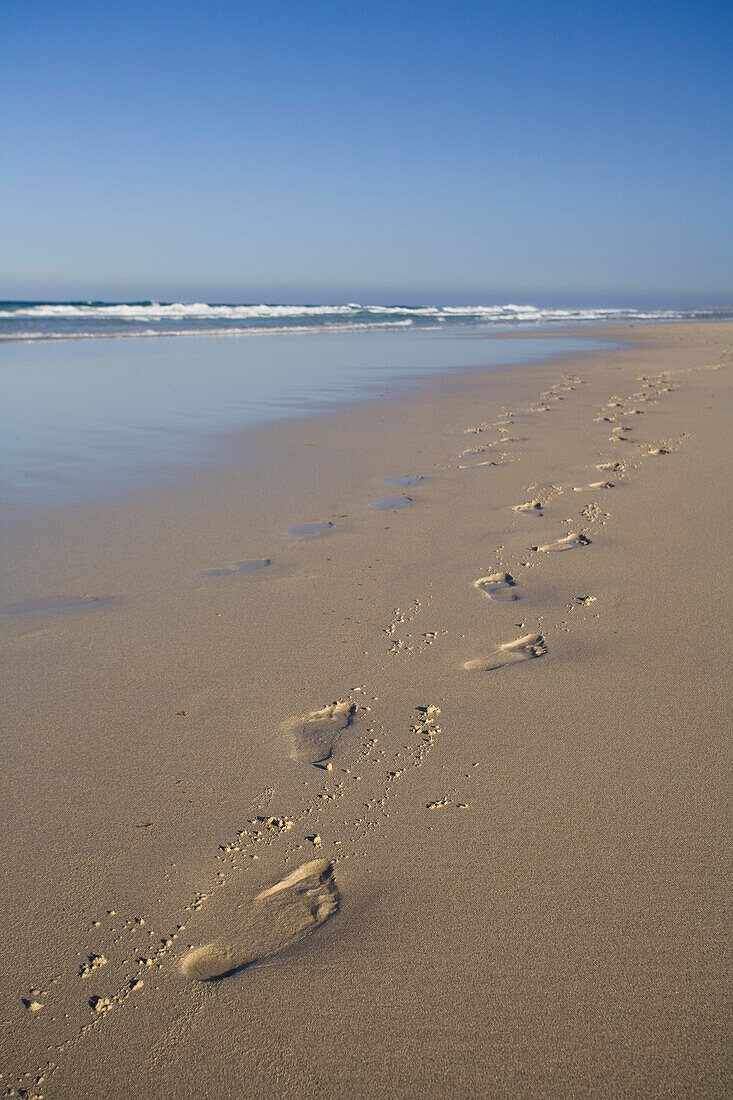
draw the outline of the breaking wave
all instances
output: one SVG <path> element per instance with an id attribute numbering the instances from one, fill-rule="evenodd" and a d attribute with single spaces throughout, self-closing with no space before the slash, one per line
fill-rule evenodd
<path id="1" fill-rule="evenodd" d="M 54 340 L 102 337 L 227 335 L 238 336 L 251 334 L 359 330 L 367 328 L 433 327 L 475 325 L 486 327 L 680 320 L 721 317 L 721 310 L 639 310 L 630 308 L 552 309 L 520 304 L 449 306 L 364 305 L 356 303 L 341 305 L 317 305 L 135 302 L 121 303 L 89 302 L 12 302 L 0 302 L 0 340 Z"/>

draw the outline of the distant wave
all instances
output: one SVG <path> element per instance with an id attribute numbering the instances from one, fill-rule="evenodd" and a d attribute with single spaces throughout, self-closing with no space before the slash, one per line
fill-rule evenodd
<path id="1" fill-rule="evenodd" d="M 204 303 L 167 303 L 145 302 L 112 304 L 96 303 L 50 303 L 24 304 L 8 311 L 14 316 L 99 319 L 118 318 L 129 320 L 199 319 L 299 318 L 341 314 L 348 315 L 362 307 L 337 306 L 243 305 L 220 305 Z"/>
<path id="2" fill-rule="evenodd" d="M 448 306 L 366 305 L 355 303 L 336 305 L 314 305 L 132 302 L 124 303 L 86 302 L 8 302 L 0 302 L 0 340 L 19 340 L 23 341 L 135 336 L 258 335 L 269 333 L 343 331 L 369 328 L 430 327 L 477 325 L 488 327 L 635 321 L 662 321 L 686 319 L 702 319 L 723 315 L 720 310 L 639 310 L 631 308 L 551 309 L 519 304 Z"/>
<path id="3" fill-rule="evenodd" d="M 422 306 L 386 306 L 351 304 L 343 305 L 280 305 L 276 304 L 238 305 L 200 303 L 167 303 L 145 302 L 112 304 L 98 303 L 42 303 L 13 306 L 5 302 L 0 309 L 0 320 L 3 312 L 12 317 L 50 317 L 76 319 L 90 319 L 121 318 L 127 320 L 204 319 L 320 318 L 329 316 L 354 317 L 370 314 L 376 318 L 388 315 L 404 315 L 432 319 L 457 317 L 469 319 L 536 320 L 572 319 L 591 320 L 625 317 L 673 317 L 679 315 L 677 311 L 643 312 L 631 309 L 602 309 L 578 310 L 544 309 L 530 305 Z"/>

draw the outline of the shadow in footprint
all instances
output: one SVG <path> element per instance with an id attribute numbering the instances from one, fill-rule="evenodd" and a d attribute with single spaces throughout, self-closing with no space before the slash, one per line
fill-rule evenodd
<path id="1" fill-rule="evenodd" d="M 337 743 L 344 731 L 352 725 L 356 717 L 356 705 L 347 701 L 338 701 L 307 715 L 288 720 L 282 727 L 289 736 L 291 748 L 291 758 L 303 763 L 319 764 L 329 760 Z"/>
<path id="2" fill-rule="evenodd" d="M 516 583 L 510 574 L 499 572 L 476 580 L 473 585 L 491 599 L 504 602 L 510 602 L 519 599 L 519 594 L 515 591 Z"/>
<path id="3" fill-rule="evenodd" d="M 180 963 L 184 976 L 200 980 L 218 979 L 279 953 L 295 944 L 310 934 L 339 910 L 340 896 L 334 877 L 333 863 L 327 860 L 315 860 L 304 864 L 275 885 L 259 893 L 247 904 L 237 907 L 236 916 L 232 918 L 232 928 L 209 944 L 190 950 Z"/>
<path id="4" fill-rule="evenodd" d="M 536 658 L 547 654 L 547 647 L 542 634 L 529 634 L 513 641 L 499 645 L 491 655 L 471 660 L 464 663 L 463 668 L 470 671 L 493 671 L 517 662 Z"/>

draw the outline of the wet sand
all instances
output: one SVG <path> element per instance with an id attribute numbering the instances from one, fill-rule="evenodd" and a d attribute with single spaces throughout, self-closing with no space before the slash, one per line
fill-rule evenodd
<path id="1" fill-rule="evenodd" d="M 733 325 L 709 323 L 608 329 L 628 346 L 483 375 L 476 371 L 432 381 L 408 396 L 273 428 L 242 438 L 242 467 L 194 472 L 173 489 L 34 521 L 6 548 L 0 635 L 4 658 L 2 1085 L 27 1096 L 500 1097 L 727 1096 L 724 938 L 730 909 L 728 640 L 729 438 Z"/>

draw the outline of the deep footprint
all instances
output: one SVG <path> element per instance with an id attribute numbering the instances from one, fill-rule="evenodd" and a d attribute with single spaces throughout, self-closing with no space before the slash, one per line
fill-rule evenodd
<path id="1" fill-rule="evenodd" d="M 513 641 L 499 645 L 491 656 L 471 660 L 464 663 L 463 667 L 467 670 L 492 671 L 520 661 L 536 658 L 547 654 L 547 647 L 542 634 L 529 634 Z"/>
<path id="2" fill-rule="evenodd" d="M 547 552 L 558 552 L 568 550 L 585 546 L 590 544 L 591 540 L 581 533 L 572 533 L 552 543 L 542 546 L 535 546 L 531 547 L 532 551 Z"/>
<path id="3" fill-rule="evenodd" d="M 536 515 L 542 516 L 542 506 L 540 502 L 536 500 L 525 502 L 519 505 L 513 506 L 513 512 L 516 514 L 525 516 Z"/>
<path id="4" fill-rule="evenodd" d="M 256 559 L 247 561 L 233 562 L 230 566 L 217 569 L 202 570 L 199 576 L 206 577 L 218 577 L 256 572 L 271 565 L 271 559 Z"/>
<path id="5" fill-rule="evenodd" d="M 323 763 L 330 758 L 341 735 L 354 722 L 356 715 L 356 705 L 347 701 L 333 703 L 319 710 L 302 717 L 294 718 L 285 723 L 283 727 L 289 736 L 291 743 L 291 757 L 302 763 L 316 764 Z"/>
<path id="6" fill-rule="evenodd" d="M 516 583 L 510 574 L 499 572 L 476 580 L 473 585 L 491 599 L 506 602 L 517 600 L 520 596 L 514 591 Z"/>
<path id="7" fill-rule="evenodd" d="M 184 976 L 203 981 L 217 979 L 283 951 L 306 937 L 338 911 L 341 899 L 333 874 L 333 863 L 327 860 L 315 860 L 304 864 L 275 885 L 261 892 L 251 901 L 237 908 L 235 925 L 230 932 L 204 946 L 190 950 L 180 964 Z"/>

